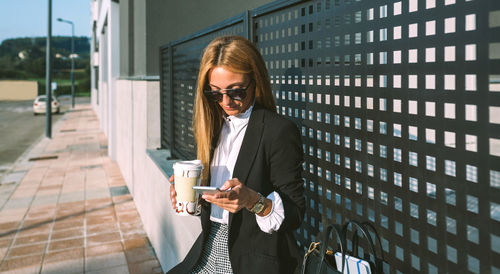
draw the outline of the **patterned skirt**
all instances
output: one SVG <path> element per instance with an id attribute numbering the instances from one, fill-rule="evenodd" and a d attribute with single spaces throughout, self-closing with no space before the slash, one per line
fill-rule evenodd
<path id="1" fill-rule="evenodd" d="M 222 274 L 233 273 L 229 258 L 228 245 L 228 225 L 215 222 L 211 222 L 210 232 L 207 239 L 206 238 L 204 243 L 201 256 L 191 272 L 191 273 Z"/>

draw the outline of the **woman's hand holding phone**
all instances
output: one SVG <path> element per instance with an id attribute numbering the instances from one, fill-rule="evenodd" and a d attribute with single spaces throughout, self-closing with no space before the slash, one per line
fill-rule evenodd
<path id="1" fill-rule="evenodd" d="M 236 177 L 225 182 L 223 186 L 220 189 L 220 191 L 213 194 L 203 194 L 202 198 L 209 202 L 222 208 L 232 213 L 236 213 L 243 208 L 252 206 L 258 201 L 259 197 L 257 193 L 240 182 Z"/>

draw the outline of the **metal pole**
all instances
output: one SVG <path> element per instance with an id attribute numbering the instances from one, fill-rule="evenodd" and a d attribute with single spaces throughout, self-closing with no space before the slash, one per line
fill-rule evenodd
<path id="1" fill-rule="evenodd" d="M 71 22 L 72 29 L 72 33 L 71 56 L 71 87 L 72 105 L 73 110 L 75 106 L 75 98 L 74 79 L 74 38 L 74 26 L 73 22 Z"/>
<path id="2" fill-rule="evenodd" d="M 65 23 L 71 24 L 72 30 L 71 49 L 71 53 L 70 57 L 71 61 L 71 91 L 72 103 L 72 107 L 73 109 L 75 105 L 74 84 L 74 24 L 72 21 L 61 19 L 63 18 L 57 18 L 57 21 Z"/>
<path id="3" fill-rule="evenodd" d="M 51 25 L 52 17 L 52 0 L 48 0 L 48 24 L 46 46 L 46 95 L 47 99 L 46 104 L 46 137 L 51 139 L 51 128 L 52 120 L 51 113 L 52 93 L 51 89 L 52 87 L 51 83 L 52 79 L 51 75 L 52 65 L 51 50 L 52 46 L 51 42 L 52 30 L 52 23 Z"/>

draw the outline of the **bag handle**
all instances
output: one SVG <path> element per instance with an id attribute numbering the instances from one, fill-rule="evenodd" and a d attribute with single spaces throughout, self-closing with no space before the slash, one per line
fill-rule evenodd
<path id="1" fill-rule="evenodd" d="M 304 274 L 306 273 L 306 265 L 308 256 L 315 250 L 316 250 L 320 242 L 311 242 L 311 244 L 309 246 L 308 250 L 307 250 L 305 255 L 304 256 L 302 264 L 302 268 L 301 273 Z"/>
<path id="2" fill-rule="evenodd" d="M 375 239 L 375 241 L 374 245 L 376 246 L 378 245 L 379 256 L 378 257 L 376 253 L 374 253 L 375 265 L 377 274 L 378 273 L 383 273 L 382 270 L 382 263 L 384 260 L 383 251 L 382 247 L 381 240 L 374 226 L 369 222 L 361 222 L 362 225 L 367 231 L 368 232 L 372 231 L 374 235 Z M 356 237 L 356 246 L 357 244 L 357 234 L 355 234 L 352 238 Z M 369 232 L 368 235 L 371 238 L 371 234 Z M 370 239 L 373 243 L 372 239 Z"/>
<path id="3" fill-rule="evenodd" d="M 322 263 L 325 259 L 325 256 L 327 252 L 327 248 L 329 240 L 329 237 L 333 230 L 333 233 L 334 231 L 337 238 L 337 242 L 338 242 L 340 246 L 340 250 L 344 255 L 343 241 L 343 237 L 341 237 L 341 230 L 338 225 L 334 224 L 330 224 L 326 229 L 325 234 L 324 232 L 320 253 L 320 265 L 317 269 L 317 274 L 321 274 L 321 267 Z M 341 274 L 343 272 L 344 264 L 344 260 L 342 263 L 342 270 Z"/>
<path id="4" fill-rule="evenodd" d="M 346 222 L 343 227 L 342 229 L 342 233 L 345 239 L 347 236 L 347 232 L 349 224 L 356 228 L 352 230 L 354 231 L 353 239 L 353 255 L 358 258 L 357 251 L 358 235 L 358 231 L 361 232 L 362 236 L 367 239 L 370 249 L 371 253 L 374 254 L 375 262 L 374 261 L 375 267 L 377 272 L 380 272 L 377 270 L 382 269 L 377 260 L 377 258 L 374 245 L 371 236 L 367 231 L 364 225 L 354 220 L 349 220 L 351 221 Z M 344 264 L 346 252 L 343 252 L 342 255 L 343 264 Z"/>

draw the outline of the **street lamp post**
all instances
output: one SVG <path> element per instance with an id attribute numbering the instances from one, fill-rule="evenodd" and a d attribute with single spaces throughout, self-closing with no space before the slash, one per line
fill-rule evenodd
<path id="1" fill-rule="evenodd" d="M 47 29 L 46 50 L 46 95 L 47 99 L 46 106 L 46 137 L 51 139 L 52 131 L 52 118 L 51 114 L 52 94 L 51 86 L 52 78 L 52 58 L 51 54 L 52 48 L 52 0 L 48 0 L 48 25 Z"/>
<path id="2" fill-rule="evenodd" d="M 70 57 L 71 61 L 71 89 L 72 103 L 72 107 L 73 109 L 75 105 L 74 86 L 74 24 L 72 21 L 61 19 L 63 18 L 57 18 L 57 21 L 65 23 L 71 24 L 72 30 L 71 49 L 71 53 Z"/>

